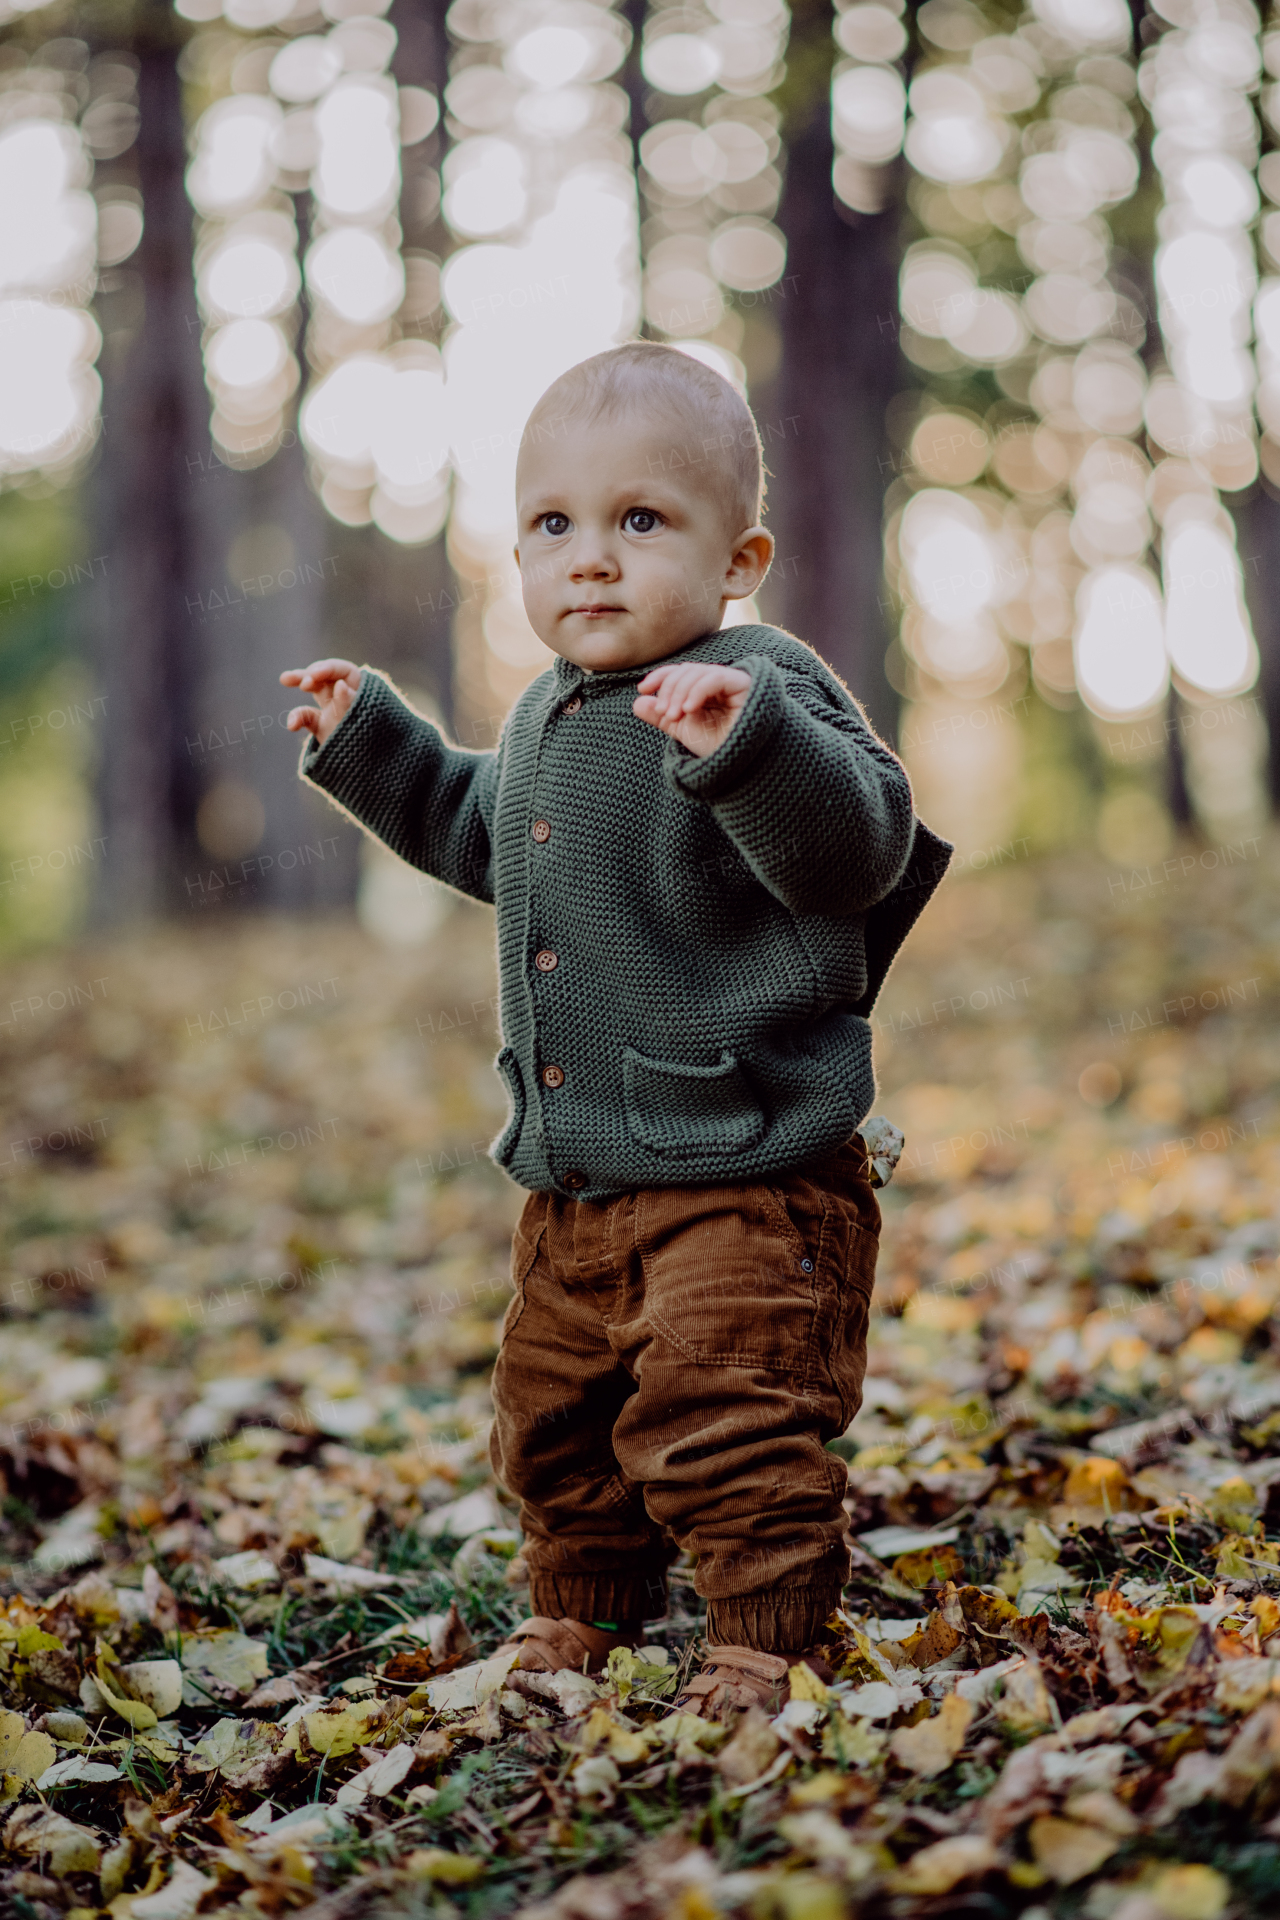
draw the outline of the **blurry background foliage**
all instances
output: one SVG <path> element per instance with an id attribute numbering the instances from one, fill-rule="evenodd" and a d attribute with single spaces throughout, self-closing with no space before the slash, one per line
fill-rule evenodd
<path id="1" fill-rule="evenodd" d="M 407 0 L 0 0 L 0 939 L 18 949 L 178 909 L 358 907 L 368 927 L 397 943 L 428 936 L 439 898 L 297 787 L 276 679 L 280 666 L 336 650 L 383 665 L 466 745 L 492 745 L 510 702 L 550 658 L 526 622 L 510 560 L 512 475 L 519 428 L 533 400 L 568 364 L 638 333 L 679 344 L 745 389 L 763 428 L 780 562 L 759 599 L 726 614 L 787 624 L 830 658 L 909 762 L 923 814 L 958 841 L 960 874 L 1041 850 L 1090 847 L 1124 870 L 1164 860 L 1182 835 L 1219 848 L 1260 832 L 1280 791 L 1280 596 L 1275 589 L 1280 413 L 1280 154 L 1274 150 L 1280 34 L 1250 0 L 924 0 L 783 1 Z"/>

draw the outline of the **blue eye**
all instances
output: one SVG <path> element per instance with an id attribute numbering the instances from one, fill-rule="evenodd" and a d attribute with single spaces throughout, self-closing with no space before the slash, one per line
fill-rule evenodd
<path id="1" fill-rule="evenodd" d="M 569 530 L 570 522 L 567 516 L 561 513 L 552 513 L 542 517 L 541 527 L 544 532 L 553 537 L 559 537 Z"/>
<path id="2" fill-rule="evenodd" d="M 645 534 L 654 530 L 660 523 L 660 516 L 651 509 L 633 509 L 624 517 L 624 528 L 634 533 Z"/>

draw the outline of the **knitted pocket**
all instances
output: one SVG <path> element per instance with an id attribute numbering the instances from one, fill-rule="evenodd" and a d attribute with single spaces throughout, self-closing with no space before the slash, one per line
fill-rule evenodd
<path id="1" fill-rule="evenodd" d="M 505 1168 L 513 1155 L 523 1127 L 526 1107 L 526 1098 L 523 1079 L 515 1052 L 509 1047 L 504 1047 L 497 1056 L 495 1065 L 504 1082 L 512 1103 L 512 1112 L 510 1120 L 490 1149 L 492 1157 Z"/>
<path id="2" fill-rule="evenodd" d="M 757 1145 L 766 1131 L 765 1116 L 750 1084 L 733 1054 L 725 1050 L 716 1066 L 702 1066 L 652 1060 L 627 1047 L 623 1053 L 624 1104 L 628 1126 L 634 1139 L 655 1153 L 676 1156 L 710 1152 L 738 1153 Z"/>

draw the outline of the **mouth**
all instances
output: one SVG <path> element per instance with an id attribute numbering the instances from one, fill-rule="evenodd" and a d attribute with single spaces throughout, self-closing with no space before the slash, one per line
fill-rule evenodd
<path id="1" fill-rule="evenodd" d="M 568 610 L 569 614 L 591 619 L 611 614 L 617 614 L 626 611 L 622 607 L 612 604 L 586 604 L 574 607 Z"/>

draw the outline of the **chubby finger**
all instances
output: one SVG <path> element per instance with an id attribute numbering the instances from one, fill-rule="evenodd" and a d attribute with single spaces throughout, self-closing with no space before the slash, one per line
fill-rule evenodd
<path id="1" fill-rule="evenodd" d="M 321 717 L 318 708 L 298 706 L 290 710 L 286 723 L 287 730 L 293 731 L 306 730 L 318 735 L 318 731 Z"/>
<path id="2" fill-rule="evenodd" d="M 313 690 L 344 680 L 350 684 L 349 676 L 356 676 L 360 670 L 350 661 L 337 658 L 330 658 L 311 663 L 294 677 L 285 682 L 282 674 L 282 682 Z"/>
<path id="3" fill-rule="evenodd" d="M 633 712 L 642 720 L 667 734 L 674 734 L 680 723 L 677 718 L 663 711 L 652 696 L 639 696 L 633 703 Z"/>

